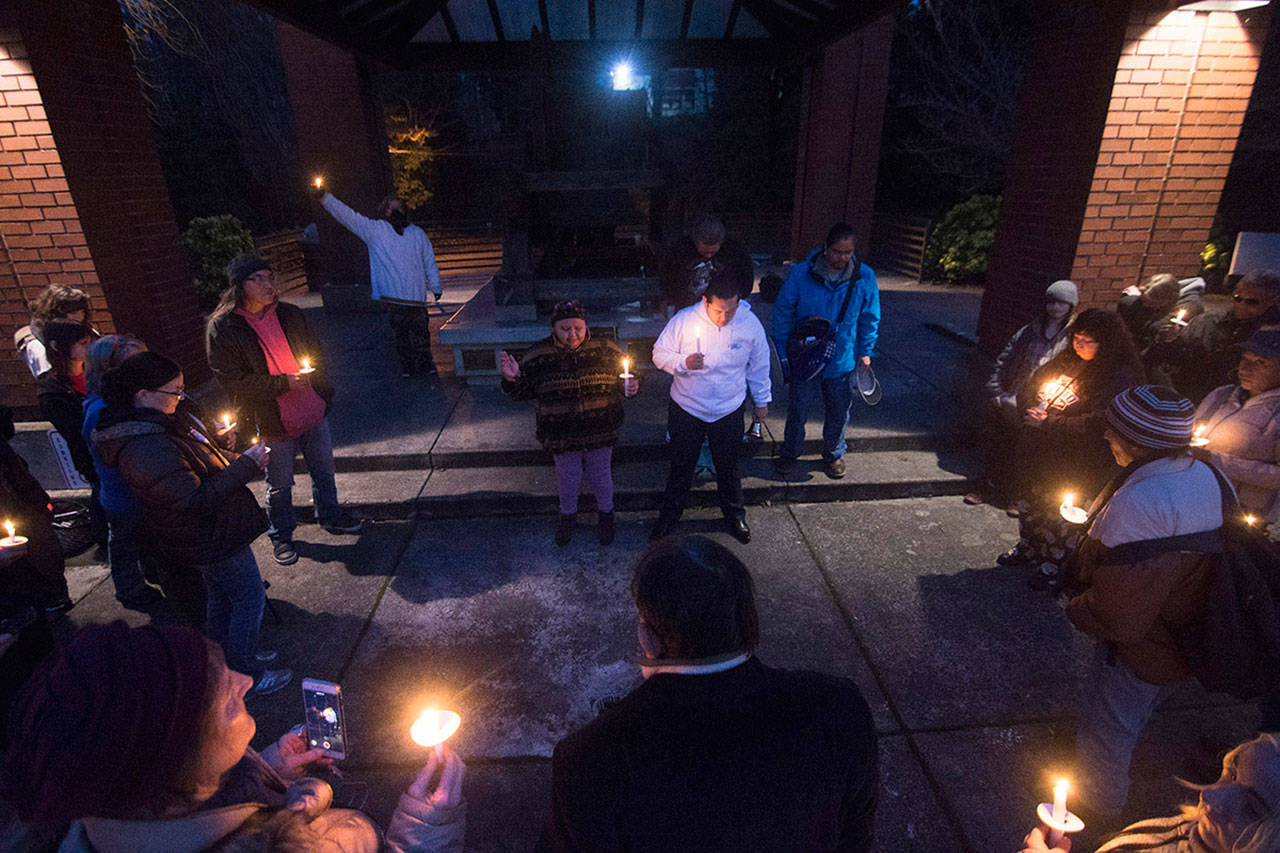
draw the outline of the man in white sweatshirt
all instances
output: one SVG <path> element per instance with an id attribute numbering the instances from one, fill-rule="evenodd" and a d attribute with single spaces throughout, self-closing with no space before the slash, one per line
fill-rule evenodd
<path id="1" fill-rule="evenodd" d="M 676 526 L 685 506 L 702 440 L 707 439 L 716 469 L 718 494 L 727 532 L 743 543 L 750 541 L 738 468 L 738 461 L 744 426 L 741 409 L 749 387 L 754 403 L 754 421 L 761 422 L 766 417 L 771 396 L 769 344 L 762 324 L 739 294 L 738 286 L 729 273 L 714 273 L 701 301 L 676 312 L 654 343 L 653 360 L 657 367 L 673 375 L 669 408 L 670 468 L 659 517 L 651 532 L 651 539 L 663 538 Z"/>
<path id="2" fill-rule="evenodd" d="M 378 219 L 371 219 L 356 212 L 326 191 L 322 198 L 322 206 L 342 225 L 366 243 L 370 260 L 372 298 L 387 305 L 403 376 L 437 374 L 431 352 L 427 298 L 428 288 L 438 302 L 442 291 L 439 273 L 430 240 L 420 227 L 410 224 L 405 203 L 395 196 L 388 196 L 381 204 Z"/>

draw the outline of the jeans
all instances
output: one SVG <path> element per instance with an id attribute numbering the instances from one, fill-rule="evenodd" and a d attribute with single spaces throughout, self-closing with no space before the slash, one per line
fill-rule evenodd
<path id="1" fill-rule="evenodd" d="M 256 660 L 261 622 L 265 603 L 265 593 L 262 579 L 251 548 L 246 546 L 230 556 L 214 562 L 197 566 L 207 586 L 206 634 L 222 647 L 229 667 L 257 679 L 263 673 L 263 666 Z"/>
<path id="2" fill-rule="evenodd" d="M 594 494 L 599 512 L 608 513 L 613 511 L 613 485 L 611 473 L 611 458 L 612 446 L 588 451 L 570 451 L 553 455 L 559 498 L 559 510 L 562 515 L 572 515 L 577 512 L 579 496 L 584 472 Z"/>
<path id="3" fill-rule="evenodd" d="M 270 523 L 268 533 L 272 541 L 290 541 L 297 526 L 292 501 L 294 458 L 301 451 L 312 482 L 312 494 L 317 518 L 322 525 L 337 520 L 341 515 L 336 491 L 332 436 L 327 418 L 323 419 L 297 439 L 263 439 L 270 451 L 266 473 L 267 487 L 267 510 Z"/>
<path id="4" fill-rule="evenodd" d="M 706 437 L 715 464 L 718 494 L 722 512 L 726 519 L 745 519 L 745 506 L 738 469 L 744 426 L 743 412 L 739 409 L 710 424 L 686 412 L 674 400 L 669 402 L 670 467 L 660 512 L 660 523 L 673 523 L 679 519 L 687 502 L 701 443 Z"/>
<path id="5" fill-rule="evenodd" d="M 108 524 L 108 556 L 115 595 L 118 600 L 124 601 L 145 592 L 146 582 L 142 566 L 142 555 L 138 535 L 141 520 L 140 516 L 133 514 L 113 514 L 108 512 L 106 516 Z"/>
<path id="6" fill-rule="evenodd" d="M 426 370 L 434 369 L 429 326 L 430 316 L 426 305 L 407 305 L 388 303 L 387 307 L 390 324 L 394 334 L 397 356 L 404 371 L 411 374 Z"/>
<path id="7" fill-rule="evenodd" d="M 1130 783 L 1129 770 L 1132 753 L 1142 730 L 1154 711 L 1172 691 L 1172 687 L 1153 685 L 1139 678 L 1118 658 L 1110 662 L 1111 650 L 1106 643 L 1098 643 L 1095 647 L 1087 679 L 1084 685 L 1076 748 L 1082 787 L 1086 801 L 1093 809 L 1108 815 L 1118 815 L 1127 801 Z"/>
<path id="8" fill-rule="evenodd" d="M 816 398 L 821 395 L 824 407 L 823 438 L 823 457 L 829 459 L 841 458 L 846 450 L 845 431 L 848 425 L 853 398 L 853 391 L 850 383 L 853 377 L 851 372 L 832 378 L 818 377 L 790 385 L 787 414 L 781 456 L 790 459 L 797 459 L 802 454 L 807 417 Z"/>

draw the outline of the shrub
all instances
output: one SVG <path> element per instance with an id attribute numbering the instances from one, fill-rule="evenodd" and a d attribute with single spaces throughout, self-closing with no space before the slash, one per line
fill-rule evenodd
<path id="1" fill-rule="evenodd" d="M 950 209 L 929 237 L 924 256 L 922 277 L 927 280 L 944 281 L 950 283 L 980 283 L 984 281 L 999 215 L 1000 196 L 976 195 Z"/>
<path id="2" fill-rule="evenodd" d="M 206 311 L 213 308 L 227 285 L 226 268 L 229 261 L 239 253 L 254 250 L 253 238 L 248 228 L 236 217 L 228 215 L 198 217 L 191 220 L 182 236 L 183 244 L 188 253 L 193 277 L 193 283 L 202 307 Z"/>

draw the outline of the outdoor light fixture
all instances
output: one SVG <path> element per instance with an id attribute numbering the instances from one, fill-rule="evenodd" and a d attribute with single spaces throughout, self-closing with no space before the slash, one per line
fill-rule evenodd
<path id="1" fill-rule="evenodd" d="M 612 84 L 612 88 L 616 91 L 624 91 L 636 88 L 635 83 L 636 81 L 631 64 L 627 62 L 620 62 L 614 66 L 611 72 Z"/>
<path id="2" fill-rule="evenodd" d="M 1238 12 L 1267 5 L 1271 0 L 1193 0 L 1193 2 L 1182 3 L 1178 8 L 1182 10 L 1201 12 L 1221 11 L 1230 12 Z"/>

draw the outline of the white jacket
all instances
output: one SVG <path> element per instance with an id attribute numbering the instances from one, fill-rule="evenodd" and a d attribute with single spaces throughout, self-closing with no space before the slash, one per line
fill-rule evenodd
<path id="1" fill-rule="evenodd" d="M 1221 491 L 1216 478 L 1208 465 L 1185 456 L 1154 460 L 1142 466 L 1130 476 L 1098 514 L 1088 534 L 1110 549 L 1126 543 L 1215 530 L 1223 525 Z"/>
<path id="2" fill-rule="evenodd" d="M 771 401 L 770 354 L 768 340 L 762 325 L 747 302 L 742 300 L 730 323 L 718 328 L 708 317 L 704 300 L 678 311 L 668 322 L 653 346 L 653 360 L 656 367 L 674 375 L 670 397 L 688 413 L 707 423 L 723 418 L 741 407 L 749 387 L 755 406 L 765 406 Z M 690 372 L 686 366 L 687 356 L 700 351 L 704 357 L 704 368 Z"/>
<path id="3" fill-rule="evenodd" d="M 1239 385 L 1226 385 L 1213 390 L 1198 407 L 1195 423 L 1205 425 L 1212 462 L 1237 488 L 1241 505 L 1244 509 L 1261 515 L 1273 523 L 1280 522 L 1280 507 L 1276 498 L 1280 490 L 1280 389 L 1274 389 L 1246 398 Z"/>
<path id="4" fill-rule="evenodd" d="M 385 220 L 371 219 L 354 211 L 331 194 L 326 192 L 321 203 L 338 222 L 365 242 L 369 251 L 372 293 L 372 299 L 425 304 L 428 287 L 437 298 L 442 292 L 439 273 L 431 243 L 425 232 L 416 225 L 409 225 L 402 234 L 397 234 L 393 226 Z"/>

